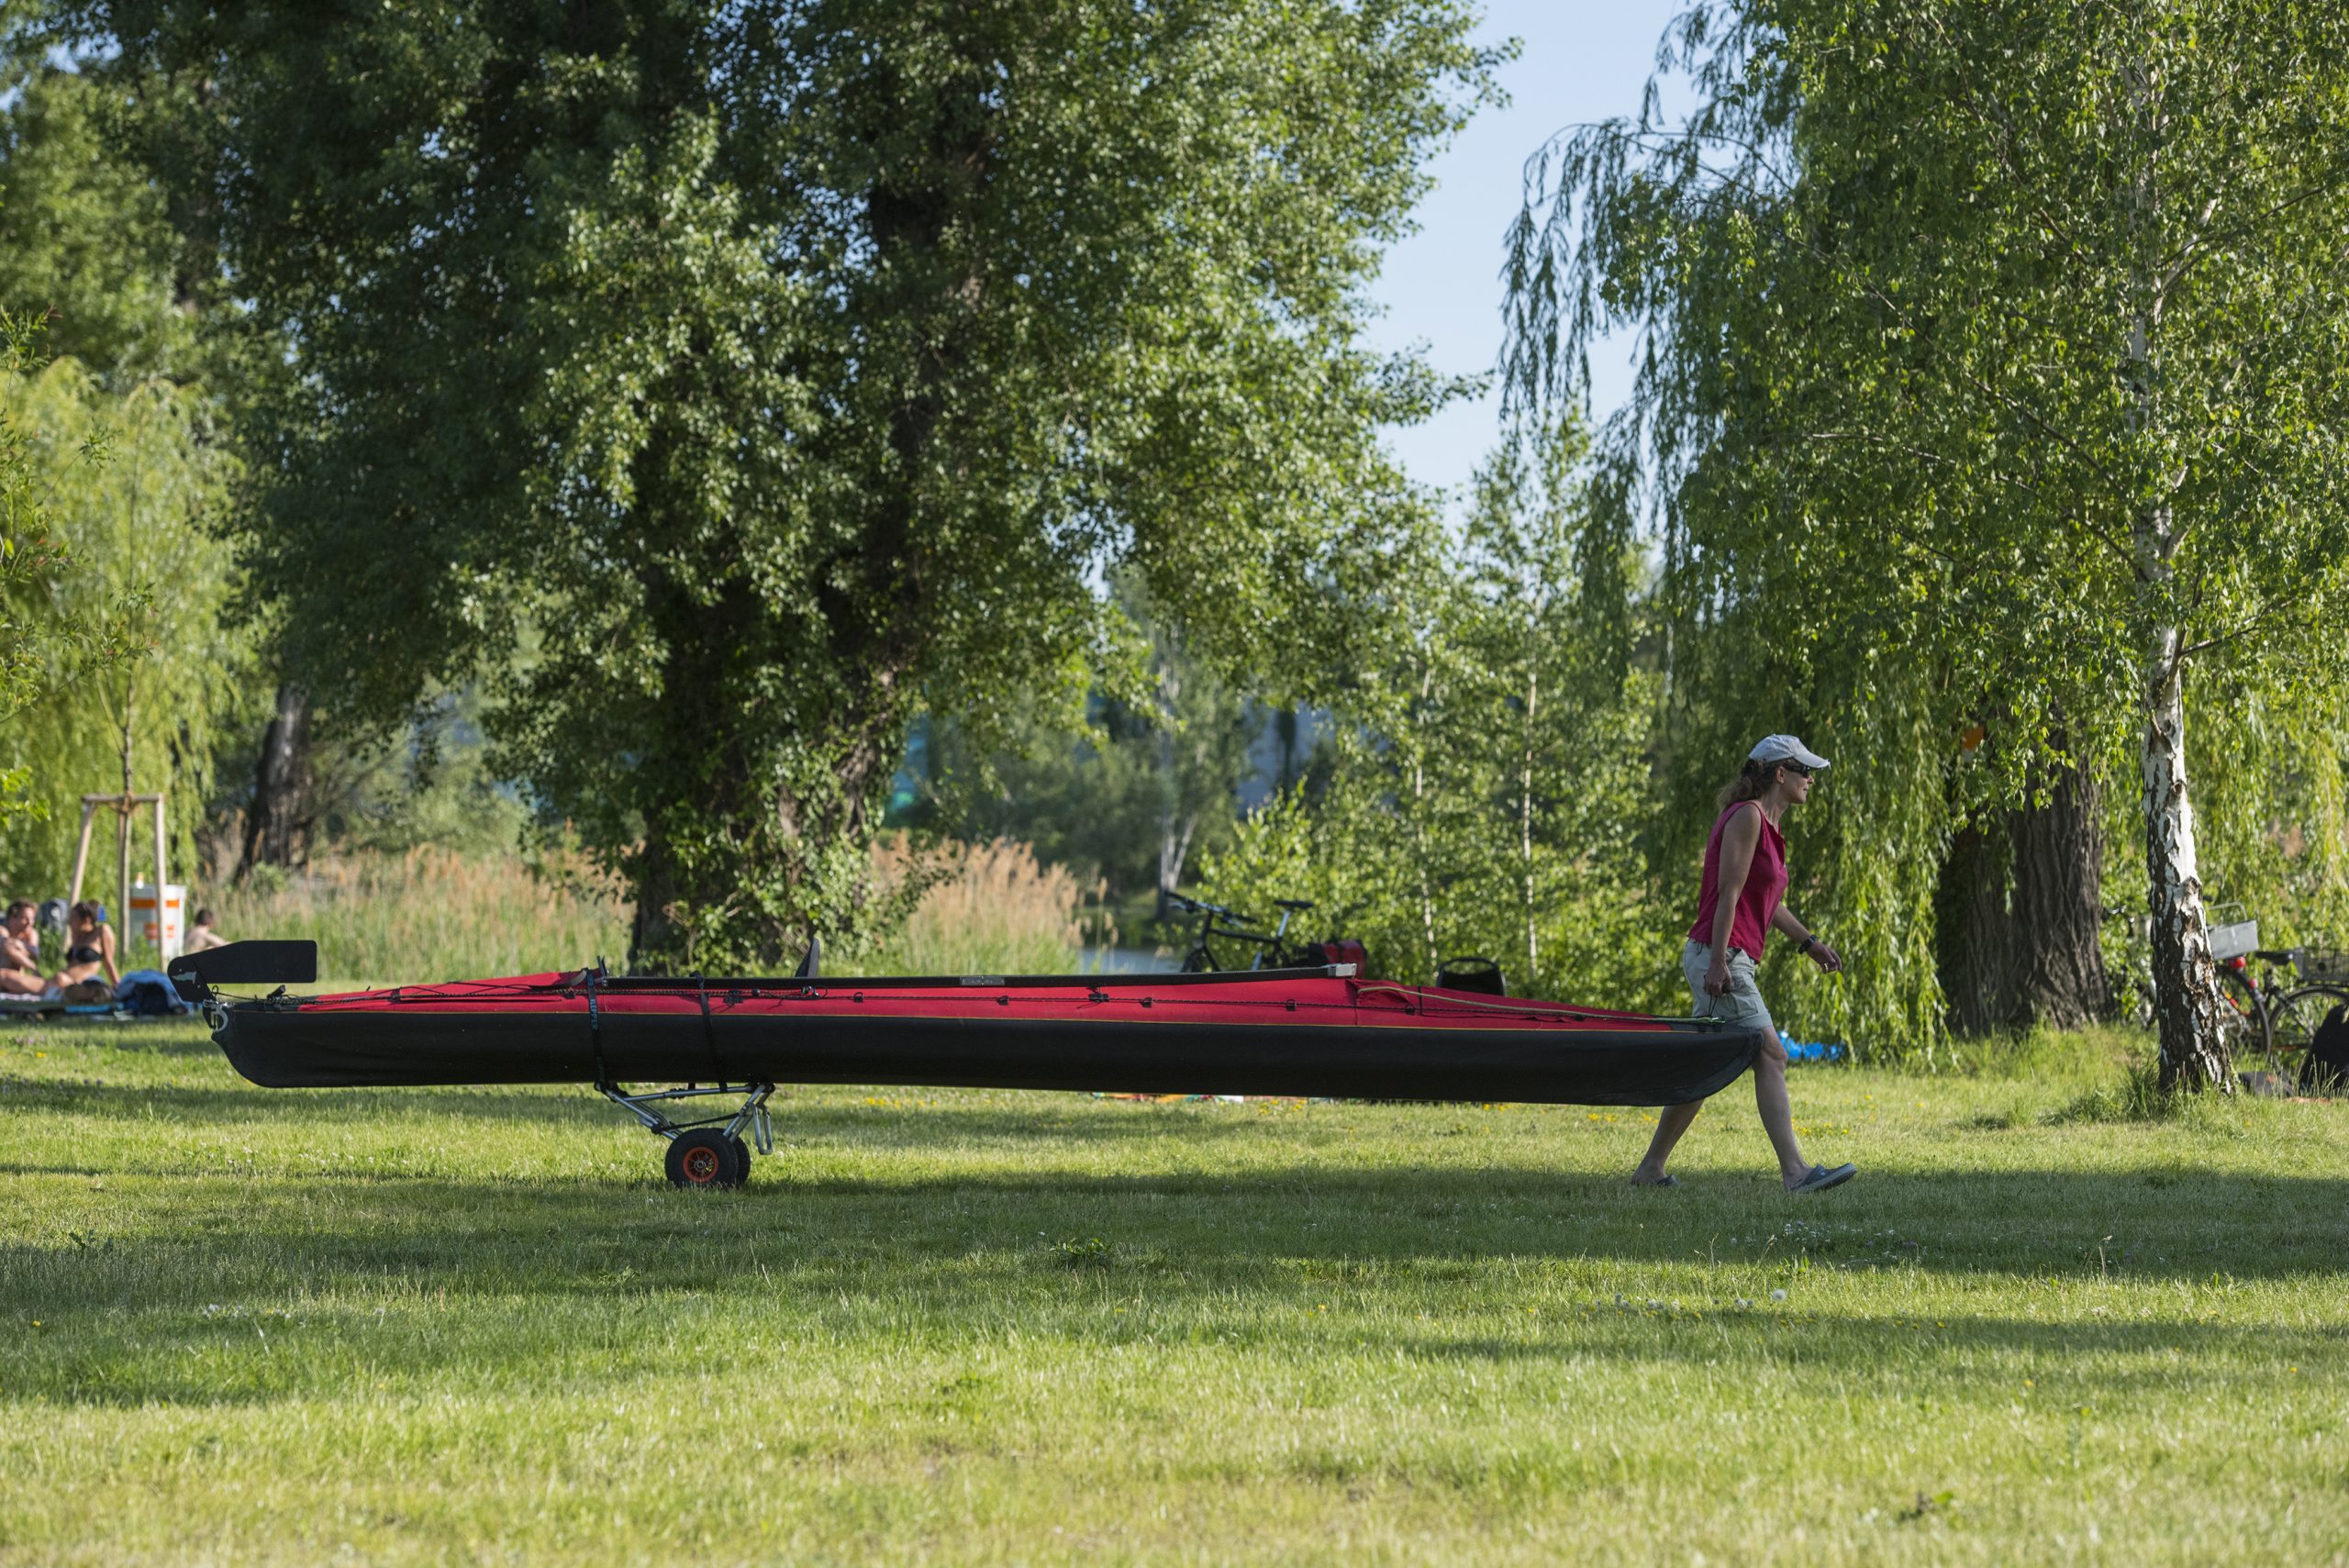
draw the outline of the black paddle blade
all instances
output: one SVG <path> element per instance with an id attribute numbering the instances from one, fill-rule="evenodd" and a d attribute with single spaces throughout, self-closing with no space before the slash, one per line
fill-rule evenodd
<path id="1" fill-rule="evenodd" d="M 310 984 L 317 982 L 317 946 L 314 940 L 246 940 L 173 958 L 166 972 L 174 983 L 185 979 L 205 984 Z"/>

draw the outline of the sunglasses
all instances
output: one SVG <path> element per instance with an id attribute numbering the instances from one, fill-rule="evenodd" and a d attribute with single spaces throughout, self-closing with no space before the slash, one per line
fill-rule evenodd
<path id="1" fill-rule="evenodd" d="M 1809 779 L 1814 776 L 1813 771 L 1810 767 L 1791 760 L 1787 760 L 1772 764 L 1772 766 L 1784 769 L 1804 778 Z"/>

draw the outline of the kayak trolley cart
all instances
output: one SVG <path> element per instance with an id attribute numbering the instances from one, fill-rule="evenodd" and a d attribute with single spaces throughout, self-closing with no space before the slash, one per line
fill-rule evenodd
<path id="1" fill-rule="evenodd" d="M 753 1132 L 760 1154 L 772 1154 L 774 1139 L 766 1105 L 776 1086 L 771 1082 L 705 1088 L 691 1083 L 683 1087 L 632 1094 L 615 1082 L 606 1069 L 599 992 L 610 979 L 600 956 L 593 969 L 582 971 L 578 980 L 584 994 L 598 1093 L 636 1118 L 649 1130 L 669 1140 L 664 1170 L 671 1184 L 685 1188 L 733 1188 L 749 1177 L 752 1154 L 740 1135 L 747 1127 Z M 740 1092 L 747 1096 L 735 1113 L 678 1122 L 660 1107 L 670 1104 Z M 696 975 L 704 1030 L 709 1028 L 709 1002 L 707 984 Z"/>
<path id="2" fill-rule="evenodd" d="M 618 1084 L 606 1083 L 596 1085 L 604 1096 L 633 1116 L 650 1131 L 669 1140 L 664 1167 L 670 1183 L 684 1188 L 731 1188 L 748 1180 L 753 1155 L 741 1134 L 750 1130 L 759 1154 L 772 1155 L 774 1142 L 768 1102 L 777 1087 L 774 1083 L 704 1087 L 695 1085 L 635 1094 Z M 671 1103 L 739 1094 L 746 1096 L 733 1113 L 679 1122 L 662 1107 Z"/>

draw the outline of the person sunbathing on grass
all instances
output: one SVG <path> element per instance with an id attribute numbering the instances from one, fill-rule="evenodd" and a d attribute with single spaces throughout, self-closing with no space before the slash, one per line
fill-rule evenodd
<path id="1" fill-rule="evenodd" d="M 1763 1044 L 1753 1066 L 1758 1109 L 1780 1163 L 1783 1186 L 1789 1193 L 1815 1193 L 1841 1184 L 1857 1173 L 1854 1165 L 1813 1166 L 1803 1158 L 1793 1126 L 1786 1078 L 1787 1054 L 1756 985 L 1755 972 L 1768 929 L 1776 929 L 1830 973 L 1842 968 L 1840 955 L 1803 927 L 1781 904 L 1787 878 L 1782 823 L 1787 809 L 1808 799 L 1815 773 L 1830 765 L 1791 736 L 1775 734 L 1755 745 L 1736 778 L 1719 794 L 1720 812 L 1709 840 L 1702 872 L 1698 913 L 1684 947 L 1682 963 L 1697 1013 L 1759 1029 Z M 1664 1107 L 1649 1149 L 1631 1179 L 1634 1186 L 1675 1186 L 1664 1168 L 1675 1144 L 1701 1109 L 1701 1103 Z"/>
<path id="2" fill-rule="evenodd" d="M 120 977 L 116 960 L 116 939 L 110 926 L 104 920 L 101 906 L 86 899 L 72 906 L 68 914 L 65 965 L 48 983 L 58 991 L 90 981 L 103 969 L 109 988 L 119 986 Z"/>
<path id="3" fill-rule="evenodd" d="M 0 995 L 41 995 L 49 984 L 41 973 L 35 905 L 26 900 L 17 900 L 8 905 L 4 921 L 0 921 Z"/>
<path id="4" fill-rule="evenodd" d="M 197 911 L 183 942 L 182 952 L 192 954 L 228 945 L 228 940 L 217 934 L 214 928 L 216 917 L 214 911 L 207 907 Z"/>

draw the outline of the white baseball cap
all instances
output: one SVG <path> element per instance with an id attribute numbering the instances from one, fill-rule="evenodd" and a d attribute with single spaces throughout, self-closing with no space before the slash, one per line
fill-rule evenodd
<path id="1" fill-rule="evenodd" d="M 1829 768 L 1828 761 L 1807 749 L 1798 739 L 1791 735 L 1779 734 L 1767 737 L 1756 744 L 1749 754 L 1749 761 L 1765 765 L 1792 761 L 1814 771 Z"/>

